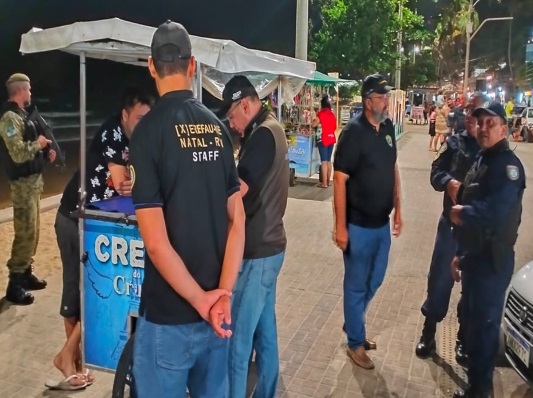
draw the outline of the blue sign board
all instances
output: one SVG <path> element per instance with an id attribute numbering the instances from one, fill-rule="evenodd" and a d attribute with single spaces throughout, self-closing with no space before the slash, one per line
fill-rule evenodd
<path id="1" fill-rule="evenodd" d="M 288 147 L 290 167 L 295 169 L 295 175 L 298 177 L 307 178 L 312 176 L 317 173 L 320 163 L 318 152 L 314 144 L 314 136 L 300 135 L 293 135 L 291 142 Z"/>
<path id="2" fill-rule="evenodd" d="M 533 43 L 531 44 L 527 44 L 526 47 L 526 62 L 533 62 Z"/>
<path id="3" fill-rule="evenodd" d="M 119 224 L 115 222 L 86 219 L 84 230 L 84 246 L 87 256 L 83 274 L 84 282 L 84 290 L 82 298 L 84 305 L 83 321 L 84 329 L 84 352 L 86 365 L 112 370 L 115 370 L 121 354 L 129 336 L 130 316 L 137 316 L 140 300 L 142 283 L 144 276 L 144 258 L 145 254 L 144 245 L 137 227 L 132 225 Z"/>

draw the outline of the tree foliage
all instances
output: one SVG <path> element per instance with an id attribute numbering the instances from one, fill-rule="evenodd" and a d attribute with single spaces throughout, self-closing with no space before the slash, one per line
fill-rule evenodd
<path id="1" fill-rule="evenodd" d="M 449 0 L 447 1 L 441 1 L 441 7 L 440 20 L 437 25 L 435 39 L 433 44 L 434 54 L 436 61 L 439 80 L 446 77 L 449 77 L 464 67 L 467 25 L 470 17 L 469 4 L 469 0 Z M 475 30 L 479 23 L 479 18 L 477 13 L 474 9 L 472 13 L 473 29 Z"/>
<path id="2" fill-rule="evenodd" d="M 438 80 L 437 70 L 431 47 L 423 50 L 416 56 L 416 60 L 414 60 L 410 57 L 407 57 L 402 66 L 402 87 L 418 87 L 434 85 Z"/>
<path id="3" fill-rule="evenodd" d="M 309 58 L 317 63 L 317 68 L 325 72 L 336 71 L 361 79 L 368 74 L 376 72 L 393 72 L 398 55 L 397 48 L 397 33 L 400 27 L 400 21 L 398 17 L 398 0 L 312 0 L 312 5 L 320 9 L 321 15 L 321 28 L 317 31 L 311 27 L 310 47 Z M 403 16 L 401 24 L 405 33 L 404 37 L 406 41 L 420 42 L 429 38 L 430 34 L 424 27 L 423 17 L 403 6 Z"/>

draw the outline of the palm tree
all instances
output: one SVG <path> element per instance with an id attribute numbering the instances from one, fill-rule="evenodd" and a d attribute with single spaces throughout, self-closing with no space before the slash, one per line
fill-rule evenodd
<path id="1" fill-rule="evenodd" d="M 434 42 L 434 52 L 437 59 L 439 81 L 445 76 L 449 76 L 461 69 L 464 62 L 464 52 L 466 36 L 466 30 L 469 19 L 469 0 L 452 0 L 441 10 L 441 21 L 437 24 L 436 33 L 436 38 Z M 479 24 L 478 13 L 474 10 L 472 16 L 474 28 Z"/>

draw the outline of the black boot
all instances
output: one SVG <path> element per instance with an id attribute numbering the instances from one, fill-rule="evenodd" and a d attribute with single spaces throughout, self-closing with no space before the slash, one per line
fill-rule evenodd
<path id="1" fill-rule="evenodd" d="M 456 341 L 455 350 L 455 358 L 457 363 L 461 366 L 466 368 L 468 365 L 468 356 L 465 349 L 463 342 L 459 340 Z"/>
<path id="2" fill-rule="evenodd" d="M 435 353 L 436 349 L 435 335 L 436 331 L 436 322 L 429 318 L 425 318 L 424 327 L 422 333 L 419 343 L 417 344 L 415 352 L 418 357 L 424 359 L 429 357 Z"/>
<path id="3" fill-rule="evenodd" d="M 6 299 L 12 303 L 18 305 L 31 305 L 34 301 L 34 296 L 25 289 L 23 285 L 25 276 L 23 274 L 11 273 L 9 276 L 9 280 L 8 285 L 6 291 Z"/>
<path id="4" fill-rule="evenodd" d="M 465 390 L 458 390 L 454 393 L 453 398 L 494 398 L 492 391 L 483 392 L 474 392 L 468 388 Z"/>
<path id="5" fill-rule="evenodd" d="M 47 284 L 48 283 L 44 280 L 38 279 L 33 273 L 33 266 L 31 266 L 22 274 L 24 277 L 22 281 L 22 287 L 26 290 L 41 290 L 46 288 Z"/>

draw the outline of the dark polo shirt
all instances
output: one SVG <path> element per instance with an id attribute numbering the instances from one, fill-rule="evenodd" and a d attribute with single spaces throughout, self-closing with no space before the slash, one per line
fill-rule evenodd
<path id="1" fill-rule="evenodd" d="M 384 226 L 389 220 L 389 216 L 394 206 L 394 193 L 395 165 L 397 158 L 397 151 L 394 127 L 390 119 L 388 119 L 380 125 L 379 132 L 367 119 L 364 112 L 350 120 L 341 133 L 335 154 L 334 169 L 349 176 L 347 183 L 347 222 L 364 228 L 378 228 Z"/>

